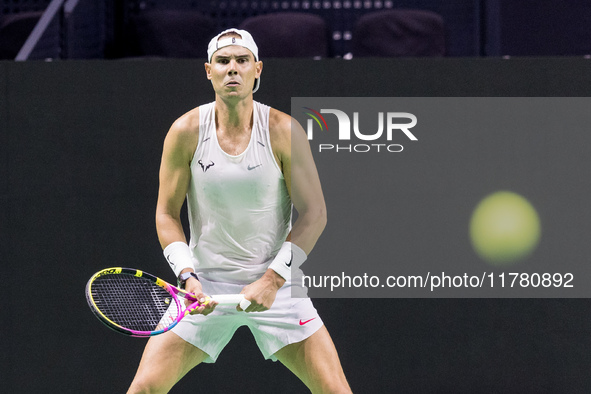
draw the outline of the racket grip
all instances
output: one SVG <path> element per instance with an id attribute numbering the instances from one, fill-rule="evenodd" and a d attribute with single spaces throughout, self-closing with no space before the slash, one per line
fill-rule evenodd
<path id="1" fill-rule="evenodd" d="M 212 295 L 211 298 L 216 301 L 221 305 L 239 305 L 244 310 L 249 306 L 251 302 L 245 299 L 243 294 L 223 294 L 221 295 Z"/>

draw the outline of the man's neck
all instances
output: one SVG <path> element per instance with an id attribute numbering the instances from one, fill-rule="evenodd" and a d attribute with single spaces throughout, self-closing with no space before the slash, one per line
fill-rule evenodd
<path id="1" fill-rule="evenodd" d="M 216 124 L 216 128 L 223 131 L 226 135 L 230 136 L 232 134 L 240 134 L 251 129 L 253 118 L 253 108 L 254 104 L 252 99 L 241 100 L 236 102 L 231 102 L 225 101 L 217 97 L 215 106 Z"/>

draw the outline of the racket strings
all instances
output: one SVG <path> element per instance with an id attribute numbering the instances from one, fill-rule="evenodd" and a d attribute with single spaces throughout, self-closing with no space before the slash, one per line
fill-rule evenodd
<path id="1" fill-rule="evenodd" d="M 154 331 L 163 329 L 175 321 L 178 316 L 180 309 L 172 295 L 165 289 L 145 278 L 119 274 L 120 275 L 105 275 L 96 279 L 92 284 L 91 293 L 96 308 L 106 317 L 114 323 L 125 328 L 136 331 Z"/>

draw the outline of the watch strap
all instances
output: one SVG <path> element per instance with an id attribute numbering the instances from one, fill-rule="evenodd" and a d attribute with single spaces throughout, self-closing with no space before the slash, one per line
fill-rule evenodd
<path id="1" fill-rule="evenodd" d="M 181 273 L 178 277 L 178 285 L 181 289 L 185 289 L 185 285 L 187 280 L 191 277 L 195 278 L 196 280 L 200 280 L 199 279 L 196 273 L 192 271 L 187 271 L 189 272 Z"/>

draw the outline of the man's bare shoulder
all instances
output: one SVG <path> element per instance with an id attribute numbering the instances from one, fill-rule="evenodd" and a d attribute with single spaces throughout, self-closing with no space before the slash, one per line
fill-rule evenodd
<path id="1" fill-rule="evenodd" d="M 174 121 L 170 129 L 168 134 L 174 134 L 175 137 L 180 138 L 198 138 L 199 128 L 199 106 L 187 112 Z"/>
<path id="2" fill-rule="evenodd" d="M 292 135 L 292 133 L 301 133 L 303 130 L 299 123 L 289 115 L 271 107 L 269 117 L 269 124 L 270 136 L 272 144 L 283 146 L 290 150 L 290 146 Z"/>
<path id="3" fill-rule="evenodd" d="M 288 133 L 290 132 L 292 117 L 289 115 L 283 112 L 271 107 L 269 115 L 269 128 L 272 133 Z"/>
<path id="4" fill-rule="evenodd" d="M 169 145 L 172 150 L 176 152 L 182 152 L 191 157 L 197 146 L 199 135 L 199 107 L 194 109 L 189 111 L 181 116 L 173 123 L 168 132 L 165 143 Z"/>
<path id="5" fill-rule="evenodd" d="M 271 108 L 269 118 L 269 126 L 271 139 L 272 143 L 275 140 L 279 142 L 288 144 L 288 150 L 290 147 L 291 139 L 295 137 L 300 139 L 305 137 L 305 132 L 299 122 L 291 116 L 283 112 L 273 108 Z"/>

